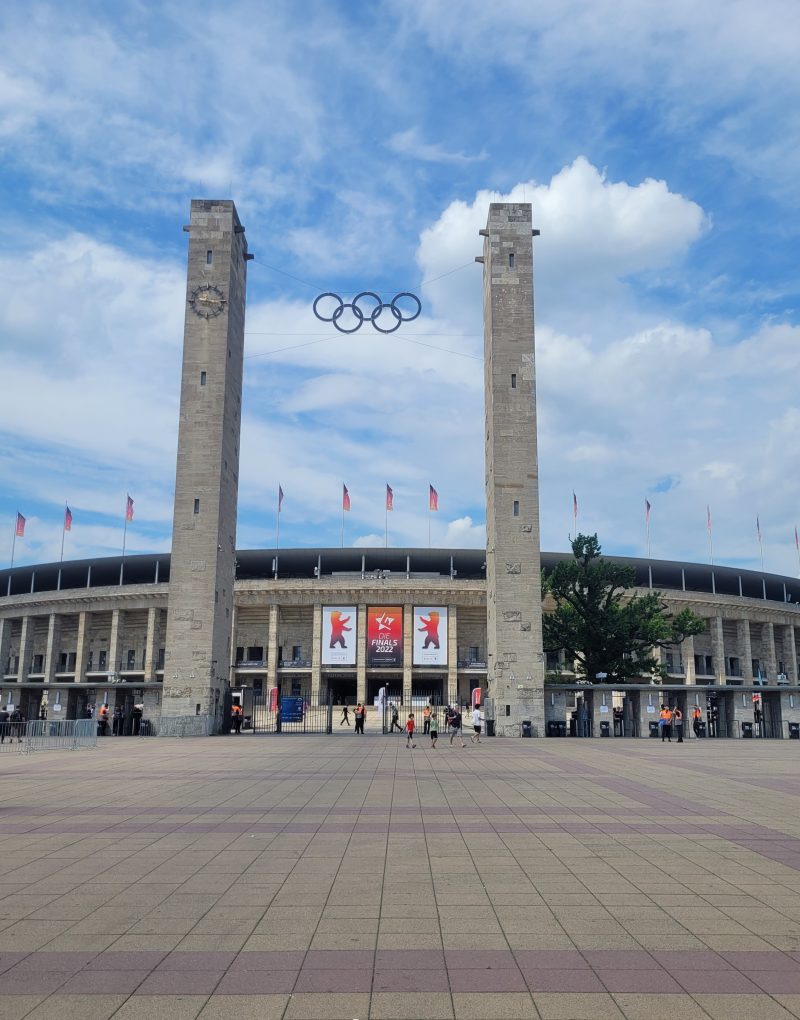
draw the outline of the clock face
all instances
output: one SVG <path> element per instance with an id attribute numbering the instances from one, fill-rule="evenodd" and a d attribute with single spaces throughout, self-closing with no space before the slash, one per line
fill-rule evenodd
<path id="1" fill-rule="evenodd" d="M 220 315 L 224 310 L 226 303 L 222 291 L 214 285 L 207 284 L 197 287 L 192 291 L 189 302 L 193 312 L 201 318 L 208 319 Z"/>

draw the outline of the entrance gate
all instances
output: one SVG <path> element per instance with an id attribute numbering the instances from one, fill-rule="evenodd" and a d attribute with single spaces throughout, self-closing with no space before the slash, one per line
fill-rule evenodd
<path id="1" fill-rule="evenodd" d="M 297 693 L 282 695 L 276 687 L 271 690 L 253 699 L 252 725 L 254 733 L 331 733 L 333 701 L 330 689 L 319 692 L 301 691 Z"/>

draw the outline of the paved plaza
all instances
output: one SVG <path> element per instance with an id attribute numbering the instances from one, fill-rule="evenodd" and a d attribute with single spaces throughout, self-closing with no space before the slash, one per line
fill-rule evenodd
<path id="1" fill-rule="evenodd" d="M 251 736 L 187 740 L 108 738 L 95 750 L 2 756 L 0 792 L 0 1020 L 255 1018 L 262 1020 L 466 1018 L 776 1020 L 800 1016 L 800 744 L 786 741 L 699 741 L 668 745 L 652 740 L 491 740 L 476 746 L 405 749 L 405 739 L 338 732 L 332 736 Z"/>

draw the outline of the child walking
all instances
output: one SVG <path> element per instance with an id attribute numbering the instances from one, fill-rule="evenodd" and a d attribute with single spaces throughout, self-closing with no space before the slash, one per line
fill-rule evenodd
<path id="1" fill-rule="evenodd" d="M 431 741 L 431 748 L 435 749 L 438 738 L 438 723 L 436 713 L 432 711 L 430 718 L 430 722 L 429 729 Z"/>
<path id="2" fill-rule="evenodd" d="M 415 725 L 414 714 L 410 713 L 406 724 L 407 742 L 406 747 L 416 748 L 416 744 L 413 741 Z"/>

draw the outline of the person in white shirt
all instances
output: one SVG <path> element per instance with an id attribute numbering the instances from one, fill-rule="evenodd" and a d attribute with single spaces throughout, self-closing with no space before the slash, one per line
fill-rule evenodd
<path id="1" fill-rule="evenodd" d="M 472 718 L 474 733 L 471 737 L 471 741 L 480 743 L 481 723 L 481 714 L 479 706 L 475 705 L 472 712 Z"/>

